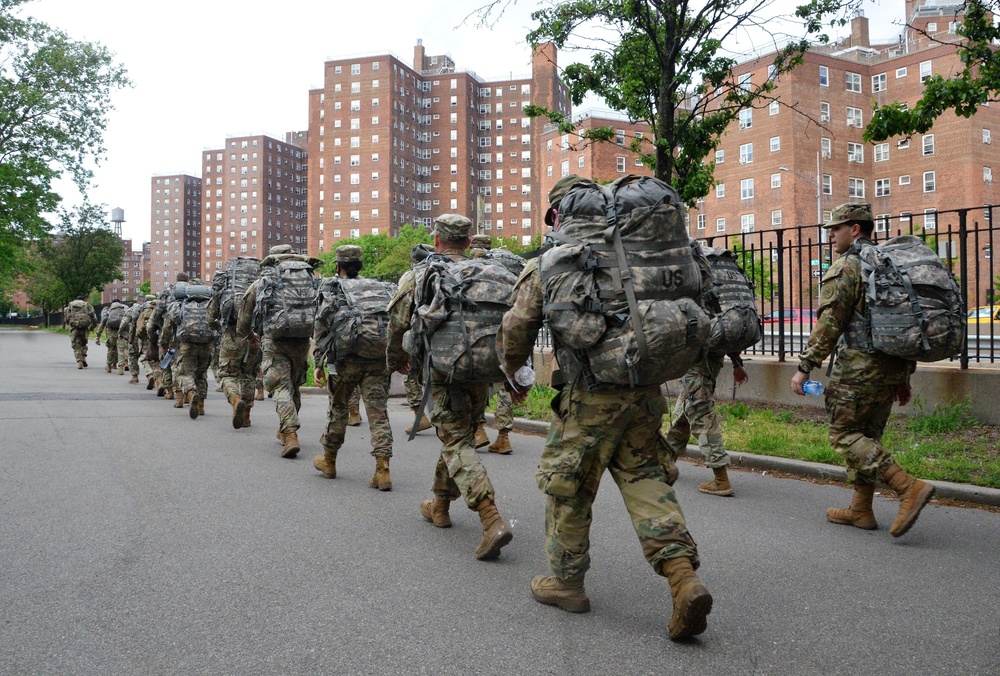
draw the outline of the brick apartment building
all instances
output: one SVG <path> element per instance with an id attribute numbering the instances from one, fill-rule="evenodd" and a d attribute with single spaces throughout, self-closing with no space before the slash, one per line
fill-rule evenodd
<path id="1" fill-rule="evenodd" d="M 200 238 L 202 261 L 200 276 L 208 283 L 216 271 L 222 269 L 229 258 L 240 256 L 263 258 L 270 247 L 279 244 L 290 244 L 296 252 L 307 253 L 306 211 L 307 207 L 307 156 L 302 147 L 307 136 L 306 132 L 289 132 L 282 141 L 265 135 L 229 137 L 222 148 L 204 151 L 202 155 L 202 228 Z"/>
<path id="2" fill-rule="evenodd" d="M 200 232 L 202 187 L 200 178 L 184 174 L 154 176 L 151 180 L 151 212 L 150 265 L 151 292 L 157 294 L 176 279 L 177 272 L 185 272 L 195 277 L 201 267 L 201 243 Z"/>
<path id="3" fill-rule="evenodd" d="M 406 223 L 429 225 L 437 213 L 456 212 L 475 217 L 479 195 L 483 198 L 483 220 L 476 225 L 483 233 L 527 239 L 542 229 L 540 138 L 543 125 L 522 113 L 530 102 L 569 114 L 570 106 L 565 86 L 558 80 L 555 48 L 547 45 L 533 52 L 531 76 L 494 81 L 482 80 L 472 71 L 460 71 L 448 55 L 428 56 L 418 40 L 411 65 L 390 54 L 333 60 L 325 64 L 324 87 L 309 91 L 308 177 L 308 251 L 313 255 L 329 249 L 332 242 L 371 233 L 394 233 Z"/>
<path id="4" fill-rule="evenodd" d="M 116 280 L 104 286 L 101 295 L 101 304 L 107 304 L 116 298 L 124 302 L 132 302 L 141 297 L 140 286 L 144 280 L 143 259 L 143 251 L 132 251 L 132 239 L 122 239 L 121 243 L 124 251 L 124 256 L 121 268 L 123 280 Z"/>

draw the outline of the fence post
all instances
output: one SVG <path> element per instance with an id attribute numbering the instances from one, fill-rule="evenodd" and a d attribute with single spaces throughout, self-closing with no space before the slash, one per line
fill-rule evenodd
<path id="1" fill-rule="evenodd" d="M 960 289 L 965 307 L 969 308 L 968 299 L 968 261 L 967 257 L 968 251 L 968 236 L 967 223 L 968 209 L 961 209 L 959 212 L 959 255 L 960 277 Z M 966 371 L 969 367 L 968 342 L 968 337 L 965 338 L 960 355 L 960 368 Z M 978 334 L 977 336 L 977 353 L 978 351 Z"/>
<path id="2" fill-rule="evenodd" d="M 778 356 L 778 362 L 785 362 L 785 337 L 784 294 L 785 290 L 784 277 L 784 253 L 783 228 L 776 229 L 778 260 L 778 331 L 779 335 Z"/>

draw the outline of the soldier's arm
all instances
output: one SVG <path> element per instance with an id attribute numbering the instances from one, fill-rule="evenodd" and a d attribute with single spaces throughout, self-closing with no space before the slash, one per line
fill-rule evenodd
<path id="1" fill-rule="evenodd" d="M 409 354 L 402 348 L 403 334 L 410 328 L 414 302 L 414 274 L 412 270 L 406 272 L 401 278 L 396 292 L 388 307 L 389 320 L 388 333 L 388 343 L 386 357 L 387 366 L 390 372 L 397 371 L 409 364 Z"/>
<path id="2" fill-rule="evenodd" d="M 257 289 L 259 285 L 259 280 L 252 283 L 248 288 L 240 302 L 236 330 L 236 336 L 241 339 L 247 338 L 253 331 L 253 322 L 256 304 Z"/>
<path id="3" fill-rule="evenodd" d="M 504 315 L 497 336 L 497 349 L 503 371 L 507 374 L 512 374 L 526 364 L 531 356 L 538 333 L 543 324 L 541 275 L 538 269 L 537 259 L 532 259 L 525 267 L 515 285 L 511 300 L 512 307 Z"/>
<path id="4" fill-rule="evenodd" d="M 215 293 L 210 300 L 207 309 L 207 318 L 211 329 L 218 331 L 221 329 L 220 316 L 220 301 L 219 303 L 220 294 Z"/>
<path id="5" fill-rule="evenodd" d="M 823 279 L 817 322 L 809 338 L 808 344 L 799 356 L 801 368 L 807 370 L 817 368 L 833 352 L 840 337 L 847 329 L 853 315 L 860 291 L 861 275 L 860 264 L 852 264 L 849 256 L 844 256 L 832 265 Z"/>

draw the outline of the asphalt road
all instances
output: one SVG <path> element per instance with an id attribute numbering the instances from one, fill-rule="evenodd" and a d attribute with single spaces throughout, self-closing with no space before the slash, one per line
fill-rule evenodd
<path id="1" fill-rule="evenodd" d="M 280 459 L 272 402 L 257 402 L 251 429 L 232 430 L 221 394 L 210 393 L 204 418 L 194 421 L 139 385 L 103 371 L 104 347 L 90 346 L 90 369 L 76 370 L 67 335 L 0 329 L 0 673 L 5 674 L 825 674 L 1000 674 L 1000 613 L 998 609 L 1000 513 L 930 505 L 909 534 L 896 540 L 887 534 L 897 503 L 879 497 L 875 505 L 881 529 L 870 533 L 825 522 L 825 507 L 847 505 L 851 493 L 841 487 L 735 472 L 736 498 L 702 496 L 696 486 L 710 475 L 703 467 L 683 462 L 676 490 L 704 559 L 700 573 L 716 600 L 705 635 L 686 643 L 672 643 L 665 634 L 671 607 L 668 585 L 646 565 L 620 498 L 609 478 L 597 501 L 592 536 L 593 567 L 586 581 L 594 612 L 576 616 L 532 601 L 529 578 L 547 570 L 543 544 L 544 502 L 533 477 L 544 439 L 515 434 L 513 456 L 481 455 L 498 492 L 497 504 L 516 532 L 496 562 L 477 562 L 472 555 L 481 531 L 475 513 L 453 506 L 454 528 L 436 529 L 420 517 L 417 503 L 428 496 L 438 444 L 428 431 L 407 443 L 402 435 L 409 411 L 396 399 L 390 409 L 397 440 L 389 494 L 367 487 L 374 469 L 366 427 L 351 428 L 338 462 L 339 478 L 327 481 L 310 466 L 325 419 L 325 396 L 304 397 L 299 459 Z"/>

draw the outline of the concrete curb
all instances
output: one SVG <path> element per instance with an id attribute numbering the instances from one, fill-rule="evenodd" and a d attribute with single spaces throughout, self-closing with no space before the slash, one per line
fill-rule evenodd
<path id="1" fill-rule="evenodd" d="M 730 457 L 735 468 L 743 467 L 765 471 L 777 472 L 821 480 L 847 482 L 847 473 L 843 467 L 791 459 L 737 452 L 730 452 Z M 1000 507 L 1000 489 L 941 481 L 930 481 L 936 488 L 935 497 L 991 507 Z M 514 418 L 514 430 L 547 435 L 550 423 L 520 418 Z M 689 445 L 682 457 L 703 461 L 703 455 L 697 446 Z M 486 419 L 490 424 L 494 423 L 493 414 L 486 412 Z"/>

